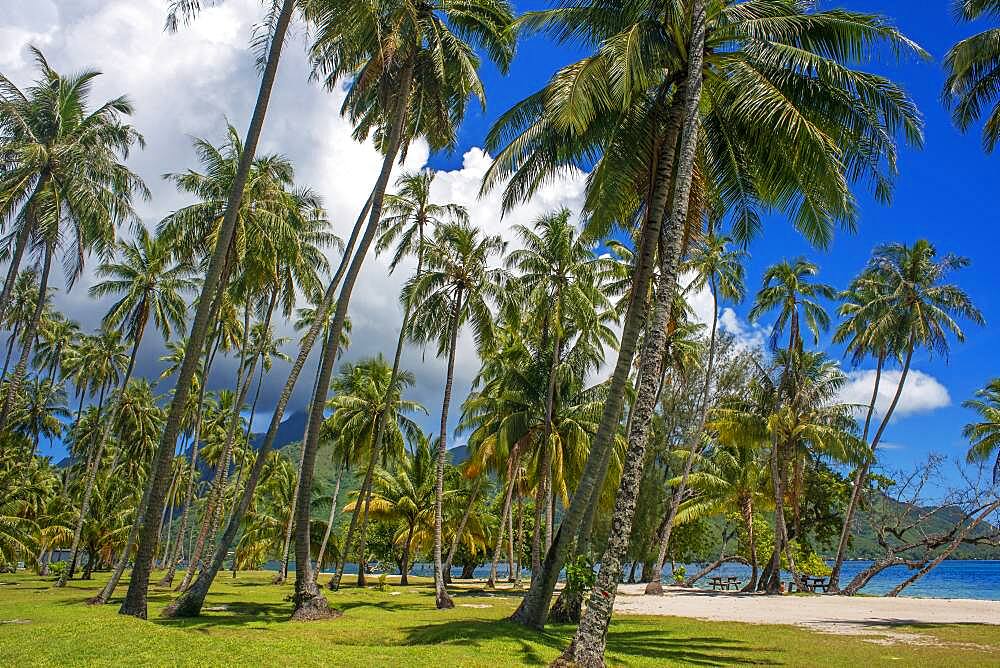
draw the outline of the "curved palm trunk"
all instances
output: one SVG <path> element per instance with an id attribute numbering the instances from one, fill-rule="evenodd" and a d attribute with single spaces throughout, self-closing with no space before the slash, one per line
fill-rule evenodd
<path id="1" fill-rule="evenodd" d="M 364 506 L 359 534 L 359 544 L 357 556 L 357 562 L 358 568 L 356 585 L 360 588 L 366 587 L 366 573 L 368 565 L 367 552 L 366 534 L 368 523 L 371 498 L 372 498 L 372 485 L 370 483 L 364 494 Z M 376 453 L 373 450 L 373 459 Z"/>
<path id="2" fill-rule="evenodd" d="M 12 290 L 20 269 L 20 265 L 34 224 L 26 222 L 18 232 L 15 242 L 14 251 L 8 266 L 8 271 L 0 297 L 0 323 L 5 319 L 9 307 Z M 36 193 L 40 191 L 42 183 L 40 178 L 40 184 L 36 189 Z"/>
<path id="3" fill-rule="evenodd" d="M 401 574 L 400 579 L 400 585 L 405 586 L 409 585 L 408 576 L 410 568 L 410 556 L 412 539 L 415 528 L 415 524 L 411 523 L 408 529 L 407 537 L 405 541 L 402 553 L 400 567 Z"/>
<path id="4" fill-rule="evenodd" d="M 462 535 L 464 533 L 467 523 L 479 494 L 482 482 L 482 477 L 477 479 L 476 485 L 469 499 L 461 520 L 459 525 L 453 537 L 445 563 L 444 573 L 450 574 L 451 567 Z"/>
<path id="5" fill-rule="evenodd" d="M 228 196 L 225 212 L 213 255 L 206 274 L 181 368 L 176 383 L 173 397 L 161 440 L 155 455 L 148 506 L 143 520 L 138 549 L 127 595 L 119 612 L 145 619 L 147 615 L 147 593 L 154 551 L 156 546 L 156 519 L 162 509 L 169 479 L 169 470 L 190 388 L 209 329 L 213 297 L 218 289 L 226 257 L 233 240 L 236 221 L 250 168 L 253 161 L 275 79 L 281 51 L 295 5 L 294 0 L 283 0 L 275 25 L 257 99 L 232 186 Z"/>
<path id="6" fill-rule="evenodd" d="M 845 515 L 837 555 L 830 578 L 831 591 L 836 591 L 839 587 L 839 580 L 854 517 L 875 456 L 875 451 L 896 408 L 909 372 L 915 347 L 915 341 L 911 334 L 899 382 L 890 405 L 878 428 L 872 441 L 868 458 L 858 469 L 854 477 L 851 497 Z M 866 442 L 869 426 L 876 402 L 885 356 L 880 354 L 876 375 L 876 382 L 866 420 L 864 435 Z"/>
<path id="7" fill-rule="evenodd" d="M 698 426 L 689 450 L 691 454 L 685 462 L 680 483 L 671 500 L 670 508 L 660 537 L 659 552 L 652 571 L 653 576 L 645 590 L 645 594 L 662 595 L 663 591 L 661 579 L 673 526 L 687 487 L 687 483 L 693 466 L 695 452 L 699 452 L 706 422 L 714 363 L 718 318 L 718 300 L 713 277 L 711 281 L 713 301 L 713 315 L 710 336 L 709 356 L 706 368 L 706 374 L 702 390 L 701 407 Z"/>
<path id="8" fill-rule="evenodd" d="M 632 282 L 632 296 L 625 316 L 617 360 L 611 379 L 608 396 L 580 481 L 550 548 L 546 553 L 539 576 L 533 577 L 531 587 L 510 619 L 533 628 L 543 628 L 550 602 L 560 572 L 594 494 L 607 469 L 613 437 L 619 428 L 625 389 L 628 383 L 638 338 L 645 321 L 646 300 L 653 266 L 656 245 L 672 179 L 675 144 L 671 139 L 683 120 L 683 106 L 675 103 L 671 110 L 662 151 L 657 160 L 651 195 Z"/>
<path id="9" fill-rule="evenodd" d="M 167 565 L 167 572 L 159 583 L 159 587 L 171 588 L 176 572 L 177 564 L 182 552 L 185 533 L 189 530 L 189 521 L 190 511 L 194 501 L 195 483 L 198 476 L 197 463 L 198 459 L 200 432 L 202 417 L 202 408 L 204 401 L 205 385 L 203 382 L 199 392 L 198 404 L 196 411 L 191 450 L 190 469 L 184 505 L 175 544 Z"/>
<path id="10" fill-rule="evenodd" d="M 88 600 L 88 604 L 103 605 L 109 601 L 123 574 L 138 536 L 142 516 L 148 503 L 150 487 L 146 485 L 141 500 L 136 512 L 124 549 L 115 565 L 110 578 L 98 595 Z"/>
<path id="11" fill-rule="evenodd" d="M 390 128 L 386 142 L 387 150 L 373 196 L 369 222 L 343 284 L 332 326 L 332 340 L 322 359 L 319 386 L 312 402 L 309 435 L 304 446 L 305 454 L 296 515 L 296 586 L 294 619 L 305 620 L 328 618 L 333 612 L 320 591 L 312 575 L 309 557 L 309 500 L 322 415 L 328 388 L 351 295 L 366 256 L 379 226 L 383 201 L 392 168 L 401 145 L 403 124 L 407 115 L 415 64 L 411 58 L 404 70 Z"/>
<path id="12" fill-rule="evenodd" d="M 404 307 L 404 311 L 396 345 L 392 369 L 382 404 L 387 405 L 397 381 L 401 363 L 401 357 L 407 334 L 407 329 L 411 312 L 411 305 L 408 301 Z M 347 558 L 357 525 L 360 509 L 356 505 L 344 544 L 344 548 L 338 560 L 336 571 L 328 586 L 332 590 L 338 590 L 343 576 Z M 365 481 L 359 493 L 365 495 L 367 505 L 371 492 L 371 482 L 375 457 L 381 446 L 385 425 L 385 416 L 383 411 L 377 415 L 372 444 L 373 452 L 372 461 L 366 474 Z M 423 226 L 419 230 L 419 239 L 415 277 L 422 276 L 423 260 Z M 363 546 L 359 553 L 359 584 L 363 582 L 360 553 L 363 553 Z M 362 533 L 362 544 L 364 540 L 364 527 Z"/>
<path id="13" fill-rule="evenodd" d="M 337 272 L 329 285 L 312 324 L 304 337 L 272 416 L 264 441 L 257 453 L 254 463 L 248 475 L 242 495 L 217 546 L 211 561 L 185 593 L 163 611 L 166 616 L 197 616 L 201 610 L 210 587 L 222 566 L 251 502 L 268 456 L 272 449 L 284 413 L 300 374 L 316 341 L 323 329 L 327 314 L 347 264 L 349 255 L 358 236 L 362 222 L 360 217 L 352 234 Z M 365 208 L 370 207 L 371 197 Z"/>
<path id="14" fill-rule="evenodd" d="M 662 257 L 657 296 L 657 304 L 651 324 L 647 330 L 644 357 L 648 363 L 641 368 L 636 402 L 632 409 L 632 422 L 625 465 L 617 497 L 607 546 L 600 560 L 601 566 L 589 602 L 571 645 L 563 655 L 564 659 L 584 668 L 603 668 L 607 634 L 631 530 L 644 465 L 646 448 L 664 352 L 667 344 L 666 329 L 675 291 L 683 229 L 687 219 L 698 139 L 698 110 L 701 94 L 706 26 L 704 0 L 695 0 L 692 10 L 692 31 L 685 99 L 685 118 L 681 138 L 670 222 L 665 235 L 667 253 Z"/>
<path id="15" fill-rule="evenodd" d="M 538 470 L 539 476 L 535 494 L 534 513 L 534 528 L 532 532 L 531 561 L 531 577 L 533 581 L 541 571 L 541 538 L 543 530 L 543 510 L 548 502 L 548 494 L 547 490 L 549 469 L 551 465 L 551 451 L 546 440 L 541 444 L 542 450 L 542 455 Z"/>
<path id="16" fill-rule="evenodd" d="M 450 339 L 448 349 L 448 360 L 440 425 L 436 474 L 434 545 L 433 553 L 435 573 L 436 606 L 439 610 L 453 608 L 454 604 L 446 590 L 442 558 L 442 543 L 444 470 L 446 462 L 447 440 L 447 420 L 452 391 L 458 332 L 460 325 L 460 316 L 462 305 L 463 289 L 459 288 L 455 297 L 454 311 L 450 328 Z"/>
<path id="17" fill-rule="evenodd" d="M 71 550 L 70 566 L 62 572 L 56 586 L 64 587 L 68 579 L 72 578 L 77 564 L 82 533 L 84 523 L 89 513 L 90 501 L 106 439 L 102 437 L 94 447 L 94 452 L 88 463 L 85 475 L 84 489 L 81 500 L 80 511 L 77 518 Z M 100 422 L 106 388 L 106 385 L 102 385 L 99 394 L 96 418 Z"/>
<path id="18" fill-rule="evenodd" d="M 508 482 L 503 504 L 497 540 L 495 544 L 489 579 L 487 585 L 490 588 L 495 587 L 497 576 L 497 569 L 504 541 L 504 537 L 505 530 L 510 522 L 511 504 L 514 487 L 513 469 L 516 458 L 516 447 L 510 457 L 508 463 L 506 479 Z M 509 567 L 510 575 L 512 575 L 513 567 L 513 562 L 512 558 Z"/>
<path id="19" fill-rule="evenodd" d="M 0 414 L 0 433 L 5 431 L 10 412 L 13 406 L 13 399 L 18 393 L 26 374 L 29 357 L 37 335 L 47 298 L 47 291 L 54 248 L 52 244 L 47 243 L 43 252 L 43 266 L 39 286 L 39 291 L 36 306 L 31 319 L 25 331 L 19 360 L 8 383 Z"/>
<path id="20" fill-rule="evenodd" d="M 318 577 L 323 565 L 326 550 L 336 515 L 338 506 L 338 500 L 343 474 L 347 467 L 340 467 L 338 473 L 332 498 L 331 508 L 323 538 L 317 557 L 315 576 Z"/>

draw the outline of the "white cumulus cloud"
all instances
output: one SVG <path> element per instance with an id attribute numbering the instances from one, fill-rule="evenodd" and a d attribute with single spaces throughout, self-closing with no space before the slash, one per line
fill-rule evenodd
<path id="1" fill-rule="evenodd" d="M 946 387 L 931 375 L 912 368 L 908 374 L 894 414 L 894 418 L 933 411 L 950 405 L 951 398 Z M 876 371 L 871 369 L 847 372 L 848 382 L 842 390 L 840 396 L 841 401 L 860 405 L 866 407 L 870 404 L 875 385 Z M 886 413 L 896 392 L 901 376 L 900 370 L 890 370 L 882 372 L 875 408 L 876 415 L 881 416 Z"/>

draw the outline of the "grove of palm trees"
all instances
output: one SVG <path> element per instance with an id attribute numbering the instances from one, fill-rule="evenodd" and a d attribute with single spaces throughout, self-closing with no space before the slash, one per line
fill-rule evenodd
<path id="1" fill-rule="evenodd" d="M 1000 364 L 988 337 L 993 298 L 977 271 L 992 269 L 990 206 L 941 163 L 923 189 L 980 198 L 979 216 L 871 231 L 873 216 L 902 216 L 909 165 L 944 142 L 969 142 L 988 161 L 1000 136 L 1000 1 L 958 0 L 946 10 L 956 30 L 986 29 L 933 55 L 873 3 L 796 0 L 554 0 L 550 3 L 430 0 L 168 0 L 154 19 L 166 39 L 203 40 L 229 12 L 257 12 L 240 48 L 246 91 L 223 90 L 225 118 L 199 119 L 170 140 L 187 162 L 160 161 L 141 111 L 108 67 L 52 56 L 43 40 L 14 45 L 30 64 L 29 79 L 0 69 L 0 640 L 16 665 L 139 663 L 397 665 L 839 665 L 884 662 L 886 647 L 796 624 L 840 611 L 847 624 L 859 594 L 962 599 L 936 575 L 974 559 L 1000 559 Z M 893 650 L 908 666 L 995 660 L 1000 632 L 1000 572 L 990 561 L 961 584 L 979 606 L 904 640 L 923 617 L 900 607 Z M 347 167 L 363 191 L 348 208 L 269 133 L 276 126 L 311 139 L 313 116 L 285 113 L 282 84 L 309 81 L 350 132 L 342 148 L 372 155 Z M 471 145 L 484 147 L 485 169 L 459 183 L 443 161 Z M 552 58 L 535 64 L 537 86 L 516 74 L 523 51 L 537 55 L 540 42 Z M 913 71 L 934 85 L 933 111 L 899 74 Z"/>

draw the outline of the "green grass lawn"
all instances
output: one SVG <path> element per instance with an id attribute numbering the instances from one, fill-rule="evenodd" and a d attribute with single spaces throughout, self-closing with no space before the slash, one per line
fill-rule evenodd
<path id="1" fill-rule="evenodd" d="M 345 613 L 339 619 L 313 623 L 289 623 L 291 585 L 271 586 L 269 573 L 249 573 L 234 580 L 222 575 L 206 605 L 210 609 L 199 619 L 167 620 L 158 616 L 172 593 L 151 591 L 150 622 L 117 615 L 122 587 L 111 605 L 95 608 L 84 605 L 106 576 L 100 574 L 91 582 L 74 581 L 65 589 L 54 588 L 52 579 L 25 574 L 0 575 L 0 666 L 169 665 L 187 666 L 248 665 L 433 667 L 546 665 L 566 646 L 574 628 L 556 625 L 540 634 L 502 620 L 516 607 L 515 597 L 472 590 L 456 590 L 456 608 L 447 612 L 434 610 L 433 589 L 424 582 L 413 587 L 391 587 L 388 591 L 348 588 L 329 596 L 331 603 Z M 1000 666 L 1000 627 L 985 626 L 901 628 L 925 635 L 937 645 L 878 645 L 856 637 L 824 635 L 792 627 L 718 623 L 679 618 L 617 617 L 609 633 L 609 663 L 625 666 L 718 665 L 742 664 L 808 666 L 918 665 L 923 666 Z"/>

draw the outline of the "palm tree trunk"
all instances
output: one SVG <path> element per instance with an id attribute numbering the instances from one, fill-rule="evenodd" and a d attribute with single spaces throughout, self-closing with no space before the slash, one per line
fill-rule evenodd
<path id="1" fill-rule="evenodd" d="M 402 142 L 402 130 L 409 106 L 415 63 L 411 57 L 404 69 L 386 143 L 387 150 L 372 198 L 371 213 L 368 224 L 344 281 L 331 328 L 332 339 L 322 359 L 319 386 L 312 402 L 309 435 L 304 445 L 305 455 L 299 493 L 296 521 L 296 587 L 294 619 L 305 620 L 328 618 L 332 613 L 328 603 L 321 593 L 310 571 L 309 556 L 309 494 L 311 487 L 320 427 L 327 392 L 351 295 L 367 253 L 379 227 L 384 197 L 393 165 Z"/>
<path id="2" fill-rule="evenodd" d="M 334 490 L 332 497 L 331 508 L 326 528 L 320 548 L 317 557 L 316 568 L 315 573 L 317 578 L 321 571 L 328 543 L 337 511 L 339 494 L 343 475 L 346 467 L 339 467 Z"/>
<path id="3" fill-rule="evenodd" d="M 383 406 L 388 405 L 392 393 L 397 381 L 401 363 L 401 357 L 407 334 L 412 305 L 407 301 L 404 307 L 404 311 L 395 349 L 393 365 L 383 402 Z M 329 584 L 330 590 L 338 590 L 340 585 L 346 563 L 346 558 L 352 542 L 357 523 L 359 508 L 356 507 L 349 528 L 341 557 L 338 562 L 336 572 Z M 385 414 L 382 410 L 376 417 L 376 422 L 372 441 L 373 459 L 380 450 L 385 426 Z M 423 226 L 419 230 L 419 240 L 415 278 L 422 275 L 424 257 L 423 250 Z M 366 481 L 360 493 L 366 494 L 366 508 L 371 492 L 371 478 L 374 465 L 370 465 L 365 479 Z M 364 581 L 361 565 L 361 557 L 359 553 L 359 584 Z M 362 532 L 362 545 L 364 541 L 364 526 Z"/>
<path id="4" fill-rule="evenodd" d="M 200 433 L 202 417 L 202 408 L 204 403 L 205 383 L 203 382 L 199 391 L 199 397 L 196 411 L 191 450 L 190 469 L 184 505 L 173 552 L 169 559 L 165 576 L 158 585 L 165 588 L 171 587 L 176 573 L 177 563 L 182 552 L 185 533 L 189 531 L 189 523 L 190 511 L 194 502 L 195 482 L 199 474 L 197 465 L 198 459 Z"/>
<path id="5" fill-rule="evenodd" d="M 354 536 L 359 524 L 363 505 L 361 499 L 365 497 L 372 484 L 374 471 L 377 460 L 377 453 L 373 448 L 370 453 L 369 460 L 364 479 L 358 493 L 358 501 L 355 505 L 349 527 L 337 564 L 336 572 L 328 584 L 328 588 L 334 591 L 338 590 L 346 567 L 346 561 L 354 540 Z M 359 554 L 358 559 L 359 572 L 361 568 L 361 557 Z"/>
<path id="6" fill-rule="evenodd" d="M 748 540 L 748 548 L 750 553 L 751 575 L 747 584 L 743 587 L 742 591 L 747 592 L 756 591 L 759 567 L 757 556 L 756 541 L 755 532 L 753 524 L 753 501 L 751 496 L 748 496 L 741 505 L 741 511 L 746 528 Z"/>
<path id="7" fill-rule="evenodd" d="M 463 294 L 460 286 L 455 297 L 454 310 L 450 327 L 450 339 L 448 349 L 448 360 L 441 416 L 437 459 L 435 505 L 434 554 L 436 609 L 449 609 L 454 607 L 454 603 L 448 594 L 445 583 L 442 559 L 442 542 L 444 475 L 447 447 L 447 423 L 453 383 L 458 331 L 460 327 L 460 318 Z"/>
<path id="8" fill-rule="evenodd" d="M 3 369 L 0 373 L 0 384 L 6 379 L 10 360 L 12 356 L 13 348 L 18 336 L 21 324 L 20 319 L 14 323 L 8 342 Z"/>
<path id="9" fill-rule="evenodd" d="M 532 534 L 531 558 L 532 580 L 541 572 L 541 553 L 542 545 L 541 540 L 543 528 L 543 508 L 547 505 L 548 495 L 547 491 L 548 471 L 551 465 L 551 450 L 547 441 L 541 444 L 541 459 L 538 469 L 538 482 L 536 488 L 534 508 L 534 528 Z"/>
<path id="10" fill-rule="evenodd" d="M 94 454 L 88 464 L 85 474 L 85 480 L 83 493 L 81 499 L 80 511 L 77 518 L 71 550 L 70 566 L 62 572 L 56 586 L 64 587 L 68 579 L 72 578 L 77 564 L 78 555 L 84 522 L 89 514 L 89 506 L 92 493 L 104 448 L 106 438 L 101 438 L 94 449 Z M 96 420 L 100 421 L 106 387 L 106 384 L 102 384 L 99 394 Z"/>
<path id="11" fill-rule="evenodd" d="M 363 495 L 364 501 L 359 534 L 357 558 L 358 571 L 357 574 L 357 587 L 362 588 L 366 586 L 367 552 L 366 534 L 368 522 L 371 498 L 372 498 L 372 486 L 370 483 Z"/>
<path id="12" fill-rule="evenodd" d="M 294 520 L 298 494 L 305 451 L 303 446 L 300 450 L 300 455 L 296 475 L 296 480 L 294 485 L 290 511 L 288 521 L 285 528 L 281 564 L 278 575 L 274 579 L 272 584 L 282 584 L 287 580 L 291 541 L 294 527 Z M 305 440 L 309 426 L 307 417 L 307 421 L 302 442 L 304 447 Z"/>
<path id="13" fill-rule="evenodd" d="M 857 470 L 854 477 L 851 497 L 845 513 L 837 554 L 830 578 L 830 591 L 839 590 L 839 580 L 853 521 L 870 469 L 875 457 L 875 451 L 898 403 L 909 372 L 915 347 L 915 340 L 911 334 L 900 378 L 892 401 L 875 434 L 866 460 Z M 879 354 L 875 384 L 866 419 L 863 437 L 867 443 L 869 427 L 875 407 L 885 359 L 885 354 Z"/>
<path id="14" fill-rule="evenodd" d="M 705 0 L 695 0 L 692 9 L 692 31 L 685 98 L 685 115 L 675 182 L 670 223 L 665 235 L 667 252 L 661 259 L 656 308 L 646 335 L 644 357 L 649 363 L 641 369 L 624 469 L 617 497 L 607 546 L 600 560 L 601 566 L 588 604 L 572 643 L 563 656 L 583 668 L 603 668 L 607 634 L 630 535 L 644 465 L 646 444 L 661 370 L 660 366 L 667 343 L 666 328 L 676 287 L 680 248 L 688 213 L 698 140 L 698 111 L 701 95 L 706 24 Z"/>
<path id="15" fill-rule="evenodd" d="M 409 562 L 411 549 L 412 539 L 415 527 L 414 523 L 409 525 L 408 531 L 406 540 L 404 544 L 400 567 L 401 571 L 400 582 L 400 586 L 406 586 L 409 584 L 408 579 L 408 575 L 410 568 L 410 564 Z"/>
<path id="16" fill-rule="evenodd" d="M 632 294 L 624 320 L 617 361 L 612 375 L 607 399 L 587 459 L 584 470 L 568 509 L 545 557 L 539 577 L 533 577 L 531 587 L 510 620 L 539 629 L 544 626 L 553 592 L 560 572 L 595 491 L 607 468 L 613 437 L 619 428 L 625 389 L 628 384 L 637 341 L 646 319 L 646 301 L 653 265 L 656 245 L 672 179 L 675 136 L 683 119 L 683 105 L 674 103 L 670 113 L 662 151 L 655 161 L 656 167 L 646 220 L 641 237 L 632 283 Z"/>
<path id="17" fill-rule="evenodd" d="M 517 531 L 515 539 L 513 529 L 511 532 L 511 541 L 510 548 L 512 556 L 513 566 L 513 570 L 508 579 L 513 582 L 515 588 L 519 588 L 521 580 L 523 546 L 524 528 L 524 515 L 523 496 L 519 495 L 517 507 Z"/>
<path id="18" fill-rule="evenodd" d="M 234 235 L 236 221 L 250 168 L 254 158 L 275 78 L 282 48 L 295 5 L 294 0 L 283 0 L 275 25 L 257 99 L 226 207 L 213 255 L 206 274 L 181 368 L 176 381 L 173 398 L 152 469 L 151 492 L 143 523 L 134 567 L 127 594 L 119 612 L 145 619 L 147 615 L 147 594 L 153 554 L 156 544 L 155 521 L 162 508 L 169 478 L 169 470 L 186 405 L 192 379 L 200 362 L 201 354 L 209 329 L 213 298 L 218 289 L 223 269 Z"/>
<path id="19" fill-rule="evenodd" d="M 478 497 L 482 482 L 482 475 L 477 479 L 475 487 L 468 501 L 461 520 L 453 537 L 445 564 L 444 573 L 450 573 L 454 557 L 456 553 L 461 537 L 465 530 L 467 523 Z"/>
<path id="20" fill-rule="evenodd" d="M 17 395 L 26 373 L 32 347 L 36 338 L 47 299 L 48 284 L 54 247 L 52 243 L 47 243 L 43 252 L 43 266 L 40 280 L 38 297 L 32 318 L 25 330 L 20 357 L 13 374 L 6 388 L 6 392 L 0 412 L 0 434 L 6 430 L 7 423 L 14 399 Z"/>
<path id="21" fill-rule="evenodd" d="M 34 225 L 33 216 L 31 221 L 26 221 L 20 228 L 16 237 L 14 249 L 8 268 L 7 274 L 0 297 L 0 322 L 4 321 L 10 304 L 11 294 L 20 269 L 20 265 Z M 44 185 L 46 178 L 43 174 L 35 190 L 36 195 Z"/>
<path id="22" fill-rule="evenodd" d="M 706 423 L 714 363 L 718 318 L 718 299 L 713 275 L 710 279 L 713 302 L 713 315 L 710 336 L 709 354 L 706 369 L 706 373 L 702 389 L 701 406 L 698 425 L 689 448 L 690 456 L 686 459 L 679 486 L 672 496 L 670 508 L 660 537 L 659 552 L 652 571 L 653 575 L 645 590 L 645 594 L 663 595 L 661 579 L 673 526 L 687 487 L 687 482 L 693 466 L 695 455 L 699 450 Z"/>
<path id="23" fill-rule="evenodd" d="M 504 540 L 504 533 L 508 523 L 510 523 L 511 503 L 514 487 L 513 469 L 516 458 L 517 449 L 515 447 L 508 461 L 506 480 L 508 481 L 504 499 L 497 540 L 495 544 L 489 579 L 487 585 L 490 588 L 495 587 L 497 576 L 497 568 Z M 509 570 L 512 575 L 513 567 L 513 559 L 509 564 Z"/>
<path id="24" fill-rule="evenodd" d="M 88 600 L 88 604 L 102 605 L 107 603 L 121 579 L 138 536 L 141 518 L 145 510 L 150 492 L 150 487 L 146 485 L 139 505 L 136 510 L 132 525 L 123 550 L 113 569 L 111 576 L 98 595 Z"/>

